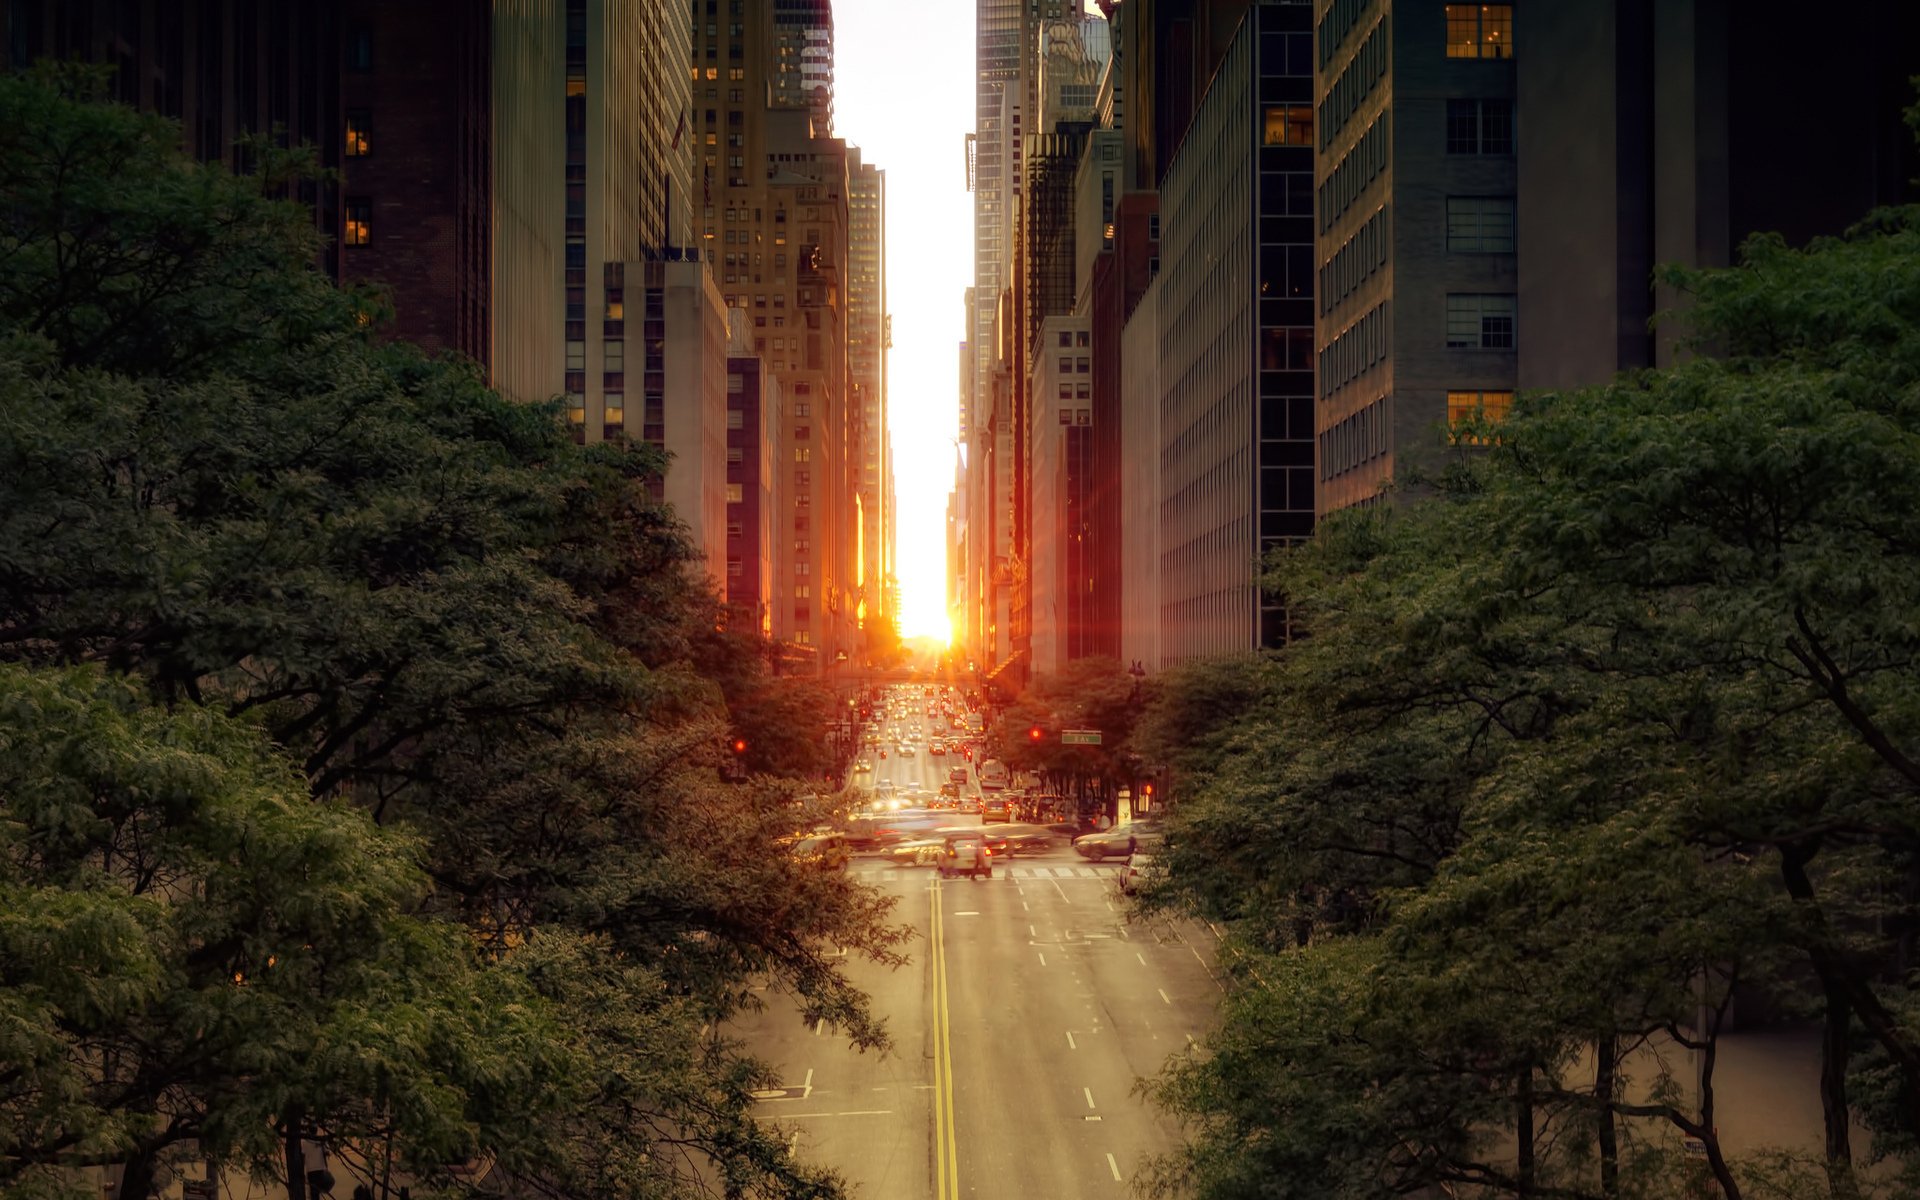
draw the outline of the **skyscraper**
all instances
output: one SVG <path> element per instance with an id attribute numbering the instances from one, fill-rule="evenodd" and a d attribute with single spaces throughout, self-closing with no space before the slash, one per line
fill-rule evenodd
<path id="1" fill-rule="evenodd" d="M 848 360 L 851 399 L 856 422 L 856 477 L 863 518 L 856 581 L 864 618 L 889 616 L 884 584 L 892 569 L 887 548 L 891 520 L 885 462 L 887 419 L 886 362 L 888 315 L 886 311 L 885 262 L 885 171 L 861 161 L 857 151 L 852 151 L 849 175 L 849 269 L 847 274 Z"/>

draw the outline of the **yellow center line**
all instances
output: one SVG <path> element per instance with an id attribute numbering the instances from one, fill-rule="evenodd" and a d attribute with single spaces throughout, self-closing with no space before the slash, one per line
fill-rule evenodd
<path id="1" fill-rule="evenodd" d="M 931 929 L 935 1047 L 935 1112 L 936 1200 L 959 1200 L 957 1141 L 955 1132 L 953 1072 L 951 1050 L 950 1016 L 940 882 L 936 877 L 931 887 Z"/>

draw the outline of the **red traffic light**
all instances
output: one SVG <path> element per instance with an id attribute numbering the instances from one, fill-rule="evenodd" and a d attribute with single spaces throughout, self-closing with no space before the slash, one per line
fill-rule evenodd
<path id="1" fill-rule="evenodd" d="M 1030 740 L 1038 742 L 1043 736 L 1043 731 L 1038 727 L 1032 727 L 1029 731 Z"/>
<path id="2" fill-rule="evenodd" d="M 743 754 L 747 748 L 747 742 L 743 739 L 736 738 L 732 744 L 732 749 L 735 754 Z"/>

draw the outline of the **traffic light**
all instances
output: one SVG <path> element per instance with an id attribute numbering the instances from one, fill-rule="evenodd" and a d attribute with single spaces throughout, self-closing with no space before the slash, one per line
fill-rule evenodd
<path id="1" fill-rule="evenodd" d="M 1030 727 L 1029 734 L 1030 741 L 1037 742 L 1041 741 L 1044 735 L 1042 730 L 1039 726 Z"/>
<path id="2" fill-rule="evenodd" d="M 736 738 L 732 743 L 731 747 L 734 754 L 739 755 L 744 754 L 747 748 L 747 742 L 742 738 Z"/>

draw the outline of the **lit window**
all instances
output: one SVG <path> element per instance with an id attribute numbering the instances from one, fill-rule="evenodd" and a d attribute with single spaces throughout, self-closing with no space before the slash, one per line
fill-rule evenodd
<path id="1" fill-rule="evenodd" d="M 1446 55 L 1450 58 L 1484 58 L 1505 59 L 1513 57 L 1512 38 L 1513 7 L 1509 4 L 1446 4 L 1445 9 L 1447 33 Z"/>
<path id="2" fill-rule="evenodd" d="M 1448 197 L 1447 202 L 1447 250 L 1456 253 L 1512 253 L 1515 249 L 1514 226 L 1514 201 L 1512 197 Z"/>
<path id="3" fill-rule="evenodd" d="M 360 157 L 370 154 L 370 130 L 371 118 L 369 109 L 352 109 L 347 111 L 346 120 L 344 153 L 346 157 Z"/>
<path id="4" fill-rule="evenodd" d="M 1510 391 L 1449 391 L 1447 395 L 1448 419 L 1451 440 L 1458 444 L 1484 445 L 1486 439 L 1465 428 L 1481 423 L 1496 424 L 1505 420 L 1509 414 L 1515 394 Z"/>
<path id="5" fill-rule="evenodd" d="M 1281 104 L 1267 107 L 1265 111 L 1264 144 L 1270 146 L 1311 146 L 1313 142 L 1313 112 L 1311 106 L 1303 104 Z"/>
<path id="6" fill-rule="evenodd" d="M 585 421 L 584 397 L 577 394 L 569 394 L 567 398 L 568 416 L 571 423 L 575 425 L 583 425 Z"/>
<path id="7" fill-rule="evenodd" d="M 811 460 L 811 453 L 810 448 L 799 447 L 794 449 L 794 461 L 798 463 L 809 463 Z"/>
<path id="8" fill-rule="evenodd" d="M 717 80 L 718 76 L 718 69 L 714 67 L 707 67 L 705 70 L 705 76 L 706 80 L 711 81 Z"/>
<path id="9" fill-rule="evenodd" d="M 605 396 L 604 406 L 605 422 L 610 426 L 622 425 L 624 421 L 624 394 L 620 392 L 607 392 Z"/>
<path id="10" fill-rule="evenodd" d="M 370 244 L 371 201 L 364 199 L 347 199 L 345 208 L 344 243 L 350 247 L 362 247 Z"/>
<path id="11" fill-rule="evenodd" d="M 1452 348 L 1510 350 L 1515 348 L 1515 297 L 1510 294 L 1448 294 L 1447 299 L 1447 347 Z"/>
<path id="12" fill-rule="evenodd" d="M 726 487 L 726 499 L 728 503 L 741 503 L 744 499 L 744 485 L 739 483 L 728 483 Z"/>

